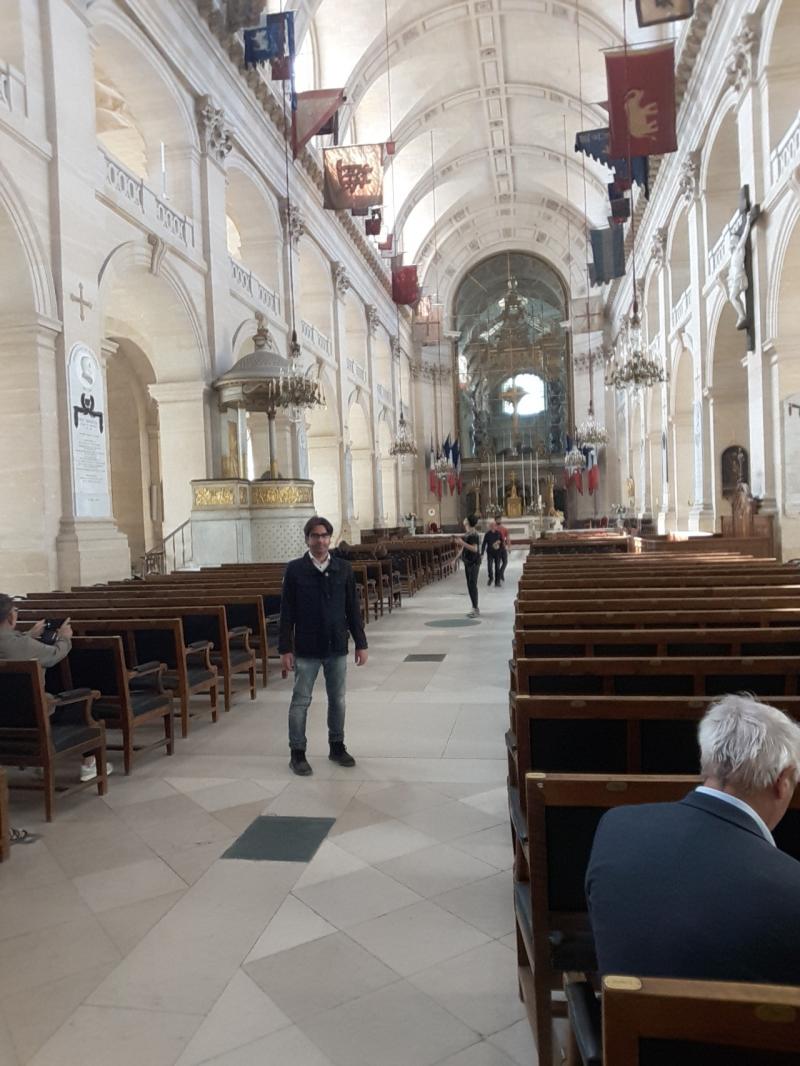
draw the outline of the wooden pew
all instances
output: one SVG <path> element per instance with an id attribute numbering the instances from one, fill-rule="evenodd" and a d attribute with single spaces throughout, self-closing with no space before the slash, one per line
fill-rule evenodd
<path id="1" fill-rule="evenodd" d="M 165 746 L 167 755 L 173 755 L 173 720 L 172 693 L 164 688 L 162 682 L 164 667 L 161 663 L 145 664 L 132 671 L 126 667 L 121 637 L 112 635 L 101 637 L 73 637 L 70 654 L 52 669 L 59 671 L 68 688 L 79 688 L 93 685 L 101 691 L 92 706 L 92 716 L 105 724 L 106 728 L 119 730 L 122 735 L 122 745 L 108 745 L 109 750 L 122 750 L 125 775 L 131 772 L 134 754 Z M 136 731 L 142 726 L 156 724 L 163 722 L 164 737 L 137 747 L 134 743 Z M 136 687 L 130 685 L 134 679 L 141 684 Z M 142 683 L 146 678 L 150 683 L 146 689 Z"/>
<path id="2" fill-rule="evenodd" d="M 211 720 L 216 723 L 217 716 L 219 677 L 217 668 L 209 659 L 212 646 L 209 641 L 199 641 L 189 647 L 185 645 L 182 624 L 180 618 L 124 620 L 82 620 L 72 618 L 72 627 L 75 633 L 85 636 L 118 635 L 122 639 L 126 663 L 131 672 L 143 663 L 155 660 L 163 663 L 166 667 L 163 677 L 164 688 L 174 691 L 180 701 L 181 733 L 184 738 L 188 735 L 191 694 L 209 693 Z"/>
<path id="3" fill-rule="evenodd" d="M 641 609 L 635 604 L 626 608 L 611 611 L 583 610 L 564 612 L 517 610 L 516 627 L 525 631 L 557 629 L 563 631 L 574 628 L 599 630 L 627 628 L 633 630 L 691 628 L 733 628 L 740 625 L 748 628 L 796 626 L 800 624 L 800 607 L 793 606 L 766 608 L 750 605 L 738 608 L 721 608 L 684 610 L 680 608 Z"/>
<path id="4" fill-rule="evenodd" d="M 519 588 L 528 591 L 536 591 L 543 595 L 573 589 L 582 591 L 590 580 L 591 589 L 636 590 L 644 586 L 651 588 L 709 589 L 733 587 L 759 587 L 788 586 L 798 588 L 798 573 L 788 574 L 780 572 L 706 574 L 698 572 L 673 574 L 655 573 L 634 577 L 596 574 L 589 580 L 588 576 L 547 578 L 533 577 L 525 574 L 521 576 Z"/>
<path id="5" fill-rule="evenodd" d="M 237 673 L 246 672 L 249 682 L 250 698 L 255 700 L 255 655 L 244 640 L 240 649 L 232 648 L 227 624 L 225 607 L 221 606 L 170 606 L 166 607 L 146 605 L 141 601 L 133 607 L 99 607 L 96 601 L 67 600 L 47 602 L 45 607 L 31 607 L 20 604 L 19 615 L 22 620 L 32 622 L 42 617 L 45 612 L 52 617 L 70 617 L 77 620 L 126 620 L 179 618 L 182 623 L 187 651 L 200 642 L 208 642 L 212 645 L 211 660 L 223 678 L 225 711 L 230 711 L 232 693 L 232 677 Z"/>
<path id="6" fill-rule="evenodd" d="M 49 699 L 45 691 L 44 672 L 36 660 L 12 661 L 0 661 L 0 702 L 4 708 L 0 719 L 0 764 L 9 767 L 39 767 L 42 771 L 42 782 L 16 784 L 13 780 L 10 787 L 43 792 L 46 822 L 53 821 L 56 791 L 67 795 L 96 786 L 99 795 L 106 795 L 107 787 L 105 726 L 92 718 L 93 703 L 101 694 L 92 687 L 77 688 L 71 684 L 57 686 L 63 690 L 56 696 Z M 72 760 L 89 753 L 95 757 L 97 765 L 97 778 L 87 782 L 74 782 L 69 786 L 56 786 L 56 765 L 63 759 Z"/>
<path id="7" fill-rule="evenodd" d="M 579 628 L 558 630 L 534 629 L 515 629 L 515 658 L 552 658 L 557 656 L 567 658 L 617 656 L 641 657 L 700 656 L 800 656 L 800 616 L 796 625 L 783 627 L 779 633 L 766 627 L 754 628 L 745 627 L 708 629 L 699 627 L 660 629 L 583 629 Z"/>

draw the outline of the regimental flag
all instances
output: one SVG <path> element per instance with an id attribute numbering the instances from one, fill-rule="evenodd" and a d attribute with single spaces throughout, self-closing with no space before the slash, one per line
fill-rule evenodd
<path id="1" fill-rule="evenodd" d="M 444 442 L 442 446 L 442 451 L 445 458 L 449 463 L 451 460 L 451 450 L 452 446 L 450 440 L 450 434 L 448 433 L 447 437 Z"/>
<path id="2" fill-rule="evenodd" d="M 458 439 L 456 439 L 451 448 L 451 459 L 456 477 L 456 488 L 459 495 L 461 494 L 462 488 L 461 465 L 461 451 Z"/>
<path id="3" fill-rule="evenodd" d="M 570 325 L 573 336 L 603 330 L 605 321 L 604 301 L 599 294 L 588 298 L 584 297 L 573 299 L 571 305 L 571 314 Z"/>
<path id="4" fill-rule="evenodd" d="M 594 447 L 584 449 L 587 459 L 587 482 L 588 490 L 590 495 L 599 490 L 600 482 L 600 476 L 597 451 Z"/>
<path id="5" fill-rule="evenodd" d="M 313 136 L 321 135 L 327 132 L 338 133 L 338 123 L 334 122 L 338 113 L 338 109 L 344 101 L 344 89 L 332 89 L 330 90 L 316 90 L 297 94 L 297 104 L 292 113 L 292 126 L 291 133 L 293 158 L 297 158 L 300 153 Z"/>
<path id="6" fill-rule="evenodd" d="M 349 210 L 383 205 L 383 144 L 365 144 L 327 148 L 323 149 L 324 165 L 324 208 L 332 210 Z"/>
<path id="7" fill-rule="evenodd" d="M 622 189 L 629 189 L 632 181 L 640 185 L 644 190 L 646 198 L 649 198 L 649 162 L 647 156 L 633 156 L 629 169 L 627 158 L 611 158 L 609 150 L 610 133 L 607 127 L 578 132 L 576 136 L 575 151 L 584 153 L 614 170 L 616 185 Z"/>
<path id="8" fill-rule="evenodd" d="M 416 304 L 419 299 L 419 287 L 417 269 L 417 265 L 411 265 L 400 267 L 392 270 L 392 299 L 396 304 L 412 306 Z"/>
<path id="9" fill-rule="evenodd" d="M 593 273 L 592 284 L 602 284 L 614 278 L 624 276 L 625 272 L 624 234 L 623 227 L 615 225 L 604 229 L 590 229 L 590 236 L 593 258 Z"/>
<path id="10" fill-rule="evenodd" d="M 393 233 L 388 233 L 385 240 L 383 242 L 379 242 L 377 247 L 383 258 L 388 258 L 392 257 L 394 253 L 393 250 L 394 237 Z"/>
<path id="11" fill-rule="evenodd" d="M 637 19 L 640 27 L 648 27 L 659 24 L 677 21 L 690 18 L 694 11 L 694 0 L 636 0 Z"/>
<path id="12" fill-rule="evenodd" d="M 428 465 L 429 477 L 429 491 L 435 493 L 437 489 L 437 483 L 438 479 L 436 475 L 434 467 L 435 463 L 435 456 L 433 444 L 433 440 L 431 437 L 431 442 Z"/>
<path id="13" fill-rule="evenodd" d="M 620 222 L 630 218 L 631 210 L 630 200 L 625 195 L 624 191 L 617 182 L 612 182 L 607 185 L 609 199 L 611 210 L 611 216 L 615 222 Z"/>
<path id="14" fill-rule="evenodd" d="M 451 496 L 453 495 L 456 487 L 457 481 L 456 473 L 452 470 L 448 471 L 447 478 L 447 482 Z"/>
<path id="15" fill-rule="evenodd" d="M 380 208 L 373 208 L 368 218 L 365 223 L 365 232 L 367 236 L 380 236 L 382 225 L 382 212 Z"/>
<path id="16" fill-rule="evenodd" d="M 677 150 L 674 68 L 674 40 L 659 45 L 633 49 L 616 49 L 605 52 L 610 124 L 610 153 L 612 157 L 628 157 L 668 153 Z"/>
<path id="17" fill-rule="evenodd" d="M 266 25 L 244 29 L 245 66 L 250 67 L 267 61 L 271 63 L 273 80 L 283 80 L 290 77 L 292 61 L 295 55 L 294 20 L 294 11 L 288 11 L 283 13 L 266 15 Z"/>

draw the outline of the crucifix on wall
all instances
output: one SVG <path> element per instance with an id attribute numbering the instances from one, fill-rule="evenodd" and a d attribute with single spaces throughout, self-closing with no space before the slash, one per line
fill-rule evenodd
<path id="1" fill-rule="evenodd" d="M 761 214 L 760 205 L 750 203 L 749 186 L 745 184 L 740 191 L 739 213 L 736 226 L 730 228 L 730 261 L 727 278 L 727 291 L 728 299 L 737 315 L 736 329 L 747 331 L 747 351 L 754 351 L 755 343 L 752 255 L 750 233 L 753 225 Z"/>

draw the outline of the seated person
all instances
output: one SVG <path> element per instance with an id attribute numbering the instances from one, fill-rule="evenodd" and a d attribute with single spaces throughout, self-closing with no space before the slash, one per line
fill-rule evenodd
<path id="1" fill-rule="evenodd" d="M 800 981 L 800 862 L 776 848 L 771 832 L 789 807 L 800 772 L 800 726 L 778 710 L 746 695 L 725 695 L 709 709 L 698 727 L 703 783 L 680 802 L 619 807 L 605 813 L 598 827 L 586 875 L 586 890 L 600 973 L 657 977 L 797 985 Z"/>
<path id="2" fill-rule="evenodd" d="M 36 659 L 45 670 L 55 665 L 67 656 L 71 648 L 72 629 L 68 618 L 59 626 L 54 643 L 50 644 L 44 642 L 40 639 L 45 630 L 45 620 L 36 621 L 24 634 L 16 629 L 18 614 L 14 600 L 8 595 L 0 594 L 0 660 L 14 661 Z M 92 781 L 97 775 L 94 755 L 84 758 L 81 766 L 80 781 Z M 114 772 L 111 764 L 107 762 L 107 773 Z"/>

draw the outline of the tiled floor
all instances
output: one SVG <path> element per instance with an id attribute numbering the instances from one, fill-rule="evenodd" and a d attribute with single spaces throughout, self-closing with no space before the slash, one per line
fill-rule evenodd
<path id="1" fill-rule="evenodd" d="M 338 768 L 327 759 L 323 692 L 312 705 L 308 752 L 315 776 L 301 780 L 290 774 L 285 733 L 290 682 L 275 675 L 253 704 L 242 690 L 218 725 L 200 716 L 173 756 L 145 755 L 129 779 L 114 775 L 105 801 L 88 792 L 60 803 L 55 823 L 45 826 L 36 800 L 12 798 L 14 823 L 43 834 L 39 842 L 13 848 L 11 861 L 0 868 L 0 1066 L 421 1066 L 535 1066 L 536 1056 L 517 992 L 503 738 L 507 720 L 507 669 L 519 559 L 513 559 L 503 589 L 481 587 L 481 625 L 449 629 L 426 627 L 425 622 L 465 615 L 468 608 L 463 572 L 420 593 L 400 610 L 369 626 L 370 660 L 365 669 L 348 668 L 347 744 L 358 760 L 355 770 Z M 261 814 L 336 818 L 335 824 L 310 863 L 221 860 L 222 852 Z M 404 662 L 407 654 L 445 654 L 442 662 Z"/>

